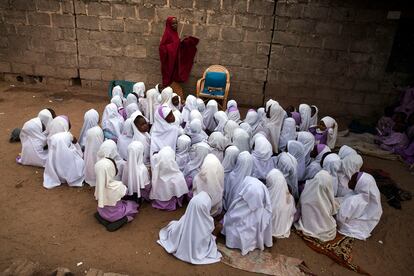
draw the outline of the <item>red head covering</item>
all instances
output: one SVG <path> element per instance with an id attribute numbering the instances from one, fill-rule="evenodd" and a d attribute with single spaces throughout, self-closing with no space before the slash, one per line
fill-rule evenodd
<path id="1" fill-rule="evenodd" d="M 180 41 L 177 31 L 172 28 L 172 24 L 174 17 L 167 17 L 166 24 L 163 36 L 160 43 L 159 50 L 160 59 L 161 65 L 161 69 L 163 80 L 163 86 L 168 86 L 173 82 L 173 78 L 174 72 Z"/>

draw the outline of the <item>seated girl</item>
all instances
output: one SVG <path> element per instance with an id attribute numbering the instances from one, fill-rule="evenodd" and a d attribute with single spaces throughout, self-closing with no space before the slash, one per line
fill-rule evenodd
<path id="1" fill-rule="evenodd" d="M 262 135 L 258 135 L 255 139 L 252 147 L 253 149 L 252 153 L 253 163 L 253 167 L 252 176 L 262 180 L 265 180 L 269 172 L 275 167 L 274 162 L 272 158 L 272 147 L 269 141 Z"/>
<path id="2" fill-rule="evenodd" d="M 338 225 L 338 230 L 341 234 L 361 240 L 365 240 L 370 236 L 372 231 L 378 223 L 382 214 L 381 197 L 375 180 L 369 173 L 359 172 L 354 174 L 348 184 L 353 193 L 343 200 L 340 207 L 336 218 Z"/>
<path id="3" fill-rule="evenodd" d="M 212 133 L 211 133 L 208 139 L 208 143 L 212 149 L 212 154 L 214 154 L 222 163 L 224 156 L 224 151 L 227 145 L 227 140 L 221 132 L 214 132 Z"/>
<path id="4" fill-rule="evenodd" d="M 317 126 L 310 127 L 309 130 L 315 137 L 315 143 L 318 144 L 323 144 L 327 145 L 330 149 L 334 148 L 336 143 L 338 128 L 336 121 L 332 118 L 328 116 L 327 116 L 323 118 L 322 118 Z"/>
<path id="5" fill-rule="evenodd" d="M 121 135 L 118 137 L 117 146 L 119 154 L 123 160 L 128 160 L 128 154 L 127 150 L 129 145 L 133 140 L 134 133 L 133 128 L 133 120 L 129 117 L 124 123 Z"/>
<path id="6" fill-rule="evenodd" d="M 182 206 L 183 196 L 189 192 L 183 173 L 180 171 L 175 159 L 175 152 L 170 147 L 166 146 L 152 156 L 152 185 L 150 195 L 150 199 L 153 200 L 152 205 L 155 208 L 169 211 L 173 211 Z"/>
<path id="7" fill-rule="evenodd" d="M 113 103 L 110 103 L 105 107 L 102 118 L 102 127 L 104 132 L 104 136 L 106 139 L 110 139 L 114 141 L 115 142 L 117 142 L 118 138 L 121 134 L 121 131 L 124 123 L 124 119 L 118 112 L 117 106 Z"/>
<path id="8" fill-rule="evenodd" d="M 183 134 L 179 136 L 177 140 L 176 153 L 176 161 L 178 165 L 181 172 L 184 172 L 185 167 L 190 160 L 189 153 L 190 148 L 191 144 L 191 140 L 189 136 Z"/>
<path id="9" fill-rule="evenodd" d="M 89 109 L 84 115 L 84 121 L 83 126 L 80 132 L 79 141 L 78 141 L 81 148 L 84 151 L 85 146 L 86 142 L 86 134 L 89 129 L 98 126 L 99 120 L 99 113 L 94 109 Z"/>
<path id="10" fill-rule="evenodd" d="M 121 97 L 117 96 L 113 96 L 111 100 L 111 103 L 113 103 L 117 106 L 118 112 L 124 119 L 125 120 L 127 116 L 126 115 L 126 110 L 124 108 L 123 103 L 123 99 Z"/>
<path id="11" fill-rule="evenodd" d="M 150 131 L 151 137 L 150 156 L 159 151 L 168 145 L 171 149 L 175 149 L 179 131 L 178 126 L 174 125 L 175 117 L 170 107 L 166 104 L 164 105 L 160 105 L 155 112 L 154 117 L 154 123 Z"/>
<path id="12" fill-rule="evenodd" d="M 66 183 L 70 186 L 75 187 L 80 187 L 83 185 L 84 177 L 84 168 L 85 164 L 83 159 L 83 155 L 80 149 L 75 146 L 76 141 L 70 132 L 60 132 L 51 136 L 48 145 L 48 157 L 45 165 L 43 186 L 48 189 L 50 189 L 61 185 L 61 183 Z"/>
<path id="13" fill-rule="evenodd" d="M 23 165 L 27 165 L 40 167 L 44 167 L 46 163 L 48 156 L 47 142 L 47 138 L 43 132 L 44 127 L 40 119 L 37 117 L 26 122 L 23 126 L 20 133 L 20 139 L 22 146 L 21 154 L 16 159 L 17 162 Z"/>
<path id="14" fill-rule="evenodd" d="M 247 253 L 256 249 L 264 250 L 264 246 L 269 247 L 273 246 L 272 237 L 272 207 L 268 191 L 265 185 L 257 179 L 249 176 L 246 176 L 240 185 L 243 187 L 234 199 L 224 216 L 222 234 L 226 236 L 226 246 L 230 248 L 236 248 L 240 249 L 242 255 L 246 255 Z"/>
<path id="15" fill-rule="evenodd" d="M 235 100 L 231 100 L 227 102 L 227 108 L 226 113 L 228 117 L 228 119 L 233 121 L 237 123 L 238 125 L 241 121 L 240 118 L 240 113 L 237 106 L 237 102 Z"/>
<path id="16" fill-rule="evenodd" d="M 219 262 L 221 258 L 221 253 L 217 250 L 216 239 L 212 233 L 214 229 L 214 219 L 210 216 L 211 202 L 210 196 L 207 193 L 202 191 L 192 198 L 188 205 L 184 215 L 177 221 L 172 221 L 160 231 L 158 243 L 169 253 L 181 260 L 193 264 L 209 264 Z"/>
<path id="17" fill-rule="evenodd" d="M 116 162 L 117 170 L 118 173 L 116 174 L 115 178 L 120 181 L 122 178 L 123 171 L 126 163 L 120 156 L 118 152 L 116 143 L 112 140 L 105 140 L 101 145 L 97 153 L 97 156 L 98 160 L 101 159 L 106 158 L 110 158 Z"/>
<path id="18" fill-rule="evenodd" d="M 150 152 L 151 138 L 149 133 L 150 127 L 147 118 L 142 115 L 141 112 L 138 111 L 131 115 L 131 119 L 133 120 L 132 128 L 133 126 L 133 141 L 138 141 L 142 143 L 144 147 L 144 163 L 146 166 L 150 166 Z"/>
<path id="19" fill-rule="evenodd" d="M 84 155 L 85 165 L 85 182 L 91 186 L 94 187 L 96 183 L 95 165 L 98 160 L 97 154 L 101 145 L 104 141 L 104 137 L 102 129 L 98 126 L 89 129 L 86 134 L 86 138 Z"/>
<path id="20" fill-rule="evenodd" d="M 114 180 L 114 176 L 118 174 L 116 164 L 112 159 L 104 158 L 97 162 L 95 166 L 96 178 L 95 198 L 98 202 L 97 212 L 95 216 L 99 222 L 105 226 L 108 231 L 114 231 L 118 229 L 128 222 L 132 221 L 137 213 L 139 205 L 133 201 L 122 200 L 122 197 L 126 194 L 127 190 L 126 186 L 120 181 Z"/>

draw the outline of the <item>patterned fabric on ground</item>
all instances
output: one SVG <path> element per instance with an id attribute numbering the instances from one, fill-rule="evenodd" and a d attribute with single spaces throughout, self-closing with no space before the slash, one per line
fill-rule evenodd
<path id="1" fill-rule="evenodd" d="M 351 270 L 364 275 L 370 275 L 370 274 L 361 269 L 359 266 L 352 263 L 352 251 L 354 238 L 347 237 L 337 233 L 336 237 L 331 241 L 323 242 L 315 238 L 304 235 L 301 231 L 294 231 L 304 240 L 305 244 L 318 253 L 323 254 L 327 256 L 337 263 Z"/>

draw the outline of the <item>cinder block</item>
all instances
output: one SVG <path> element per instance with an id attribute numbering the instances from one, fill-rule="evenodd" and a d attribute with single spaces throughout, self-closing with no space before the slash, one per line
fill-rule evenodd
<path id="1" fill-rule="evenodd" d="M 303 33 L 310 33 L 314 31 L 315 29 L 315 22 L 314 20 L 296 19 L 291 19 L 288 23 L 287 30 L 292 32 Z"/>
<path id="2" fill-rule="evenodd" d="M 28 20 L 30 25 L 50 25 L 50 15 L 46 13 L 28 13 Z"/>
<path id="3" fill-rule="evenodd" d="M 377 81 L 369 80 L 357 80 L 355 84 L 355 85 L 354 89 L 358 91 L 377 91 L 378 89 L 378 83 Z"/>
<path id="4" fill-rule="evenodd" d="M 93 2 L 88 2 L 87 7 L 87 13 L 88 15 L 99 16 L 111 16 L 111 7 L 109 3 Z"/>
<path id="5" fill-rule="evenodd" d="M 86 9 L 86 5 L 84 1 L 82 0 L 73 0 L 75 5 L 75 11 L 77 15 L 80 14 L 86 15 L 87 14 Z"/>
<path id="6" fill-rule="evenodd" d="M 75 24 L 74 20 L 74 16 L 70 14 L 65 14 L 61 15 L 57 14 L 52 14 L 52 23 L 54 27 L 73 28 L 74 28 Z"/>
<path id="7" fill-rule="evenodd" d="M 323 47 L 323 48 L 328 49 L 339 50 L 344 51 L 349 49 L 350 41 L 348 38 L 345 38 L 341 36 L 332 36 L 324 38 Z"/>
<path id="8" fill-rule="evenodd" d="M 125 30 L 126 32 L 135 33 L 148 33 L 149 31 L 149 25 L 148 21 L 144 20 L 131 20 L 127 19 L 126 21 L 125 19 Z"/>
<path id="9" fill-rule="evenodd" d="M 154 19 L 155 15 L 155 8 L 152 6 L 147 6 L 143 5 L 145 6 L 139 6 L 138 9 L 138 15 L 139 19 L 146 19 L 151 20 L 149 19 Z"/>
<path id="10" fill-rule="evenodd" d="M 259 42 L 270 43 L 272 38 L 272 32 L 270 31 L 252 31 L 246 30 L 246 35 L 245 40 L 249 42 Z"/>
<path id="11" fill-rule="evenodd" d="M 316 32 L 320 34 L 335 35 L 339 34 L 341 29 L 342 25 L 338 23 L 328 22 L 318 22 L 315 28 Z"/>
<path id="12" fill-rule="evenodd" d="M 213 13 L 209 13 L 207 16 L 207 24 L 210 25 L 210 24 L 215 25 L 222 25 L 231 26 L 233 21 L 233 15 L 231 14 Z"/>
<path id="13" fill-rule="evenodd" d="M 220 0 L 196 0 L 195 3 L 195 8 L 198 9 L 212 10 L 216 10 L 216 11 L 220 10 L 221 5 Z"/>
<path id="14" fill-rule="evenodd" d="M 223 27 L 222 30 L 222 39 L 226 41 L 241 41 L 243 38 L 243 30 L 240 28 L 227 27 Z"/>
<path id="15" fill-rule="evenodd" d="M 112 7 L 112 17 L 115 18 L 136 18 L 135 10 L 135 6 L 131 5 L 125 5 L 117 4 L 113 4 Z"/>
<path id="16" fill-rule="evenodd" d="M 274 6 L 276 2 L 277 1 L 265 0 L 251 0 L 248 6 L 248 12 L 250 13 L 262 15 L 271 15 L 273 14 Z"/>
<path id="17" fill-rule="evenodd" d="M 76 17 L 77 23 L 77 27 L 81 29 L 94 30 L 99 30 L 99 21 L 98 17 L 93 16 L 79 15 Z"/>
<path id="18" fill-rule="evenodd" d="M 11 64 L 12 68 L 12 72 L 15 73 L 24 74 L 33 75 L 33 66 L 29 64 L 15 63 L 13 63 Z"/>
<path id="19" fill-rule="evenodd" d="M 100 20 L 102 21 L 100 22 L 102 30 L 113 31 L 123 31 L 124 29 L 124 21 L 121 19 L 104 19 L 106 18 Z"/>
<path id="20" fill-rule="evenodd" d="M 36 7 L 35 2 L 34 0 L 14 0 L 12 3 L 12 8 L 16 10 L 29 11 L 35 11 Z"/>
<path id="21" fill-rule="evenodd" d="M 303 17 L 307 18 L 318 19 L 324 19 L 328 17 L 329 10 L 330 9 L 326 7 L 322 7 L 310 4 L 310 5 L 305 6 L 303 13 Z"/>
<path id="22" fill-rule="evenodd" d="M 56 52 L 72 53 L 76 53 L 77 51 L 76 42 L 62 41 L 57 41 L 56 44 Z"/>
<path id="23" fill-rule="evenodd" d="M 55 12 L 60 11 L 60 5 L 59 1 L 49 0 L 36 0 L 36 6 L 37 10 L 42 11 Z"/>
<path id="24" fill-rule="evenodd" d="M 193 0 L 170 0 L 170 6 L 176 7 L 179 8 L 192 8 L 193 6 Z"/>
<path id="25" fill-rule="evenodd" d="M 294 3 L 295 4 L 285 3 L 280 3 L 278 0 L 276 8 L 276 15 L 278 16 L 294 18 L 298 18 L 302 17 L 303 10 L 305 6 L 305 5 Z"/>
<path id="26" fill-rule="evenodd" d="M 252 15 L 235 15 L 235 26 L 238 27 L 242 27 L 257 28 L 255 29 L 259 28 L 260 24 L 260 17 Z"/>
<path id="27" fill-rule="evenodd" d="M 287 46 L 289 45 L 294 46 L 298 46 L 299 44 L 300 36 L 297 35 L 292 33 L 279 31 L 275 31 L 273 37 L 273 43 L 279 44 Z"/>
<path id="28" fill-rule="evenodd" d="M 81 69 L 79 70 L 80 74 L 80 78 L 82 79 L 93 80 L 101 80 L 101 70 L 97 69 Z"/>
<path id="29" fill-rule="evenodd" d="M 322 47 L 322 43 L 323 41 L 321 36 L 315 35 L 311 34 L 313 35 L 304 35 L 301 37 L 299 45 L 302 47 L 309 47 L 320 48 Z"/>
<path id="30" fill-rule="evenodd" d="M 223 1 L 223 10 L 228 12 L 241 13 L 246 13 L 247 11 L 247 0 L 225 0 L 227 1 Z"/>
<path id="31" fill-rule="evenodd" d="M 0 61 L 0 72 L 4 73 L 5 72 L 11 72 L 11 67 L 9 62 Z"/>
<path id="32" fill-rule="evenodd" d="M 65 13 L 74 14 L 74 8 L 73 1 L 71 0 L 61 0 L 61 5 L 62 13 L 67 14 Z"/>
<path id="33" fill-rule="evenodd" d="M 130 57 L 140 58 L 144 58 L 147 56 L 146 49 L 144 46 L 138 45 L 127 45 L 125 51 L 125 56 Z"/>
<path id="34" fill-rule="evenodd" d="M 21 24 L 25 24 L 26 22 L 26 16 L 25 12 L 21 11 L 8 11 L 8 12 L 4 14 L 5 22 L 11 24 L 16 24 L 14 23 Z"/>

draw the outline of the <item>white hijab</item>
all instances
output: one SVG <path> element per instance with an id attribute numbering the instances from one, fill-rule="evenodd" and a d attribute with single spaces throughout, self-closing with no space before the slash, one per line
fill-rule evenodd
<path id="1" fill-rule="evenodd" d="M 198 174 L 194 177 L 193 184 L 193 191 L 195 195 L 203 191 L 209 195 L 211 199 L 211 215 L 215 216 L 220 214 L 222 210 L 222 205 L 224 186 L 224 170 L 222 165 L 216 156 L 212 154 L 208 154 L 205 158 L 203 163 Z"/>
<path id="2" fill-rule="evenodd" d="M 338 125 L 334 119 L 331 117 L 327 116 L 321 119 L 324 123 L 328 130 L 327 144 L 331 149 L 335 148 L 335 146 L 337 138 L 338 129 Z"/>
<path id="3" fill-rule="evenodd" d="M 124 118 L 118 113 L 118 109 L 117 107 L 114 103 L 110 103 L 105 107 L 102 118 L 102 129 L 104 130 L 108 130 L 112 133 L 117 137 L 121 136 L 122 126 L 123 128 Z"/>
<path id="4" fill-rule="evenodd" d="M 128 150 L 127 150 L 129 145 L 133 140 L 134 133 L 133 128 L 133 120 L 129 117 L 125 122 L 123 126 L 122 134 L 118 137 L 117 144 L 118 152 L 122 159 L 127 160 L 128 160 Z"/>
<path id="5" fill-rule="evenodd" d="M 327 171 L 322 170 L 311 180 L 306 181 L 305 187 L 301 195 L 299 202 L 299 207 L 301 210 L 301 218 L 294 224 L 296 228 L 304 233 L 305 235 L 313 237 L 325 242 L 333 240 L 336 236 L 336 229 L 337 225 L 333 216 L 337 213 L 337 204 L 335 201 L 332 184 L 332 178 Z"/>
<path id="6" fill-rule="evenodd" d="M 250 153 L 243 151 L 238 155 L 235 167 L 234 168 L 227 177 L 224 188 L 224 203 L 223 203 L 225 210 L 229 210 L 228 209 L 242 188 L 242 182 L 246 176 L 251 176 L 253 168 L 253 159 Z"/>
<path id="7" fill-rule="evenodd" d="M 261 119 L 256 111 L 252 109 L 250 109 L 247 113 L 244 121 L 250 125 L 252 129 L 252 133 L 253 135 L 257 133 L 257 129 L 260 127 L 261 123 Z"/>
<path id="8" fill-rule="evenodd" d="M 190 112 L 190 122 L 195 119 L 199 119 L 201 122 L 202 129 L 204 130 L 205 128 L 203 121 L 203 116 L 200 112 L 199 110 L 195 109 Z"/>
<path id="9" fill-rule="evenodd" d="M 123 102 L 121 97 L 117 95 L 116 95 L 112 97 L 111 102 L 112 103 L 116 105 L 118 110 L 121 108 L 123 108 Z"/>
<path id="10" fill-rule="evenodd" d="M 252 175 L 254 177 L 264 180 L 268 174 L 275 166 L 272 158 L 272 147 L 270 143 L 263 135 L 260 135 L 255 138 L 253 152 L 252 151 L 253 163 L 254 163 Z"/>
<path id="11" fill-rule="evenodd" d="M 311 125 L 311 107 L 307 104 L 300 104 L 299 107 L 299 111 L 301 119 L 301 122 L 299 127 L 300 131 L 308 131 L 308 130 Z"/>
<path id="12" fill-rule="evenodd" d="M 265 126 L 269 135 L 272 146 L 273 152 L 277 153 L 278 152 L 279 140 L 281 130 L 284 118 L 285 112 L 281 106 L 276 102 L 269 99 L 268 103 L 270 111 L 269 112 L 270 118 L 266 121 Z"/>
<path id="13" fill-rule="evenodd" d="M 174 108 L 172 104 L 173 90 L 172 88 L 168 86 L 163 89 L 160 95 L 161 97 L 160 105 L 167 105 L 172 109 Z"/>
<path id="14" fill-rule="evenodd" d="M 129 144 L 128 148 L 128 160 L 122 176 L 122 181 L 128 188 L 127 194 L 130 195 L 137 193 L 137 197 L 140 198 L 141 196 L 141 189 L 143 189 L 150 184 L 150 180 L 148 170 L 143 162 L 144 152 L 144 147 L 142 143 L 138 141 L 134 141 Z"/>
<path id="15" fill-rule="evenodd" d="M 188 95 L 186 99 L 185 105 L 182 111 L 182 115 L 183 121 L 184 122 L 186 123 L 190 121 L 190 112 L 193 110 L 197 109 L 197 98 L 192 95 Z"/>
<path id="16" fill-rule="evenodd" d="M 97 154 L 100 147 L 104 140 L 104 135 L 102 130 L 98 125 L 89 129 L 86 133 L 85 149 L 84 153 L 85 167 L 84 173 L 85 177 L 85 182 L 91 186 L 95 186 L 96 182 L 95 165 L 98 159 Z"/>
<path id="17" fill-rule="evenodd" d="M 80 147 L 84 147 L 86 142 L 86 136 L 87 130 L 88 130 L 93 127 L 98 126 L 99 118 L 99 113 L 94 109 L 89 109 L 84 115 L 84 121 L 83 126 L 80 132 L 79 141 L 78 139 Z"/>
<path id="18" fill-rule="evenodd" d="M 248 133 L 244 130 L 239 127 L 234 130 L 234 132 L 232 140 L 232 144 L 237 147 L 238 147 L 240 151 L 246 151 L 250 152 L 251 151 L 250 144 L 250 137 Z"/>
<path id="19" fill-rule="evenodd" d="M 273 245 L 272 240 L 272 208 L 268 190 L 258 179 L 247 176 L 240 185 L 243 188 L 238 192 L 224 217 L 222 233 L 226 236 L 226 246 L 230 248 L 237 248 L 241 250 L 241 254 L 245 255 L 249 252 L 257 248 L 263 251 L 265 246 L 270 247 Z"/>
<path id="20" fill-rule="evenodd" d="M 328 172 L 331 175 L 334 194 L 334 196 L 336 196 L 338 191 L 338 172 L 341 168 L 341 161 L 340 157 L 336 154 L 334 153 L 330 153 L 323 159 L 322 168 Z"/>
<path id="21" fill-rule="evenodd" d="M 150 132 L 151 136 L 151 141 L 150 156 L 152 156 L 154 152 L 160 151 L 163 147 L 168 146 L 172 149 L 175 149 L 178 136 L 178 126 L 171 124 L 166 121 L 166 118 L 171 111 L 171 108 L 166 105 L 160 105 L 157 109 L 154 116 L 155 120 Z"/>
<path id="22" fill-rule="evenodd" d="M 175 160 L 175 152 L 169 146 L 165 146 L 157 153 L 152 157 L 153 162 L 152 171 L 152 186 L 150 194 L 150 199 L 154 199 L 162 201 L 168 201 L 175 196 L 178 198 L 185 194 L 189 192 L 183 173 L 180 171 L 178 166 Z"/>
<path id="23" fill-rule="evenodd" d="M 126 107 L 131 104 L 136 104 L 138 107 L 138 99 L 136 95 L 137 94 L 131 93 L 130 92 L 127 96 L 125 104 Z"/>
<path id="24" fill-rule="evenodd" d="M 284 122 L 281 130 L 279 142 L 279 149 L 284 152 L 289 141 L 294 140 L 295 140 L 297 135 L 296 128 L 296 123 L 294 119 L 289 117 L 289 118 L 284 119 Z"/>
<path id="25" fill-rule="evenodd" d="M 21 157 L 21 164 L 41 167 L 45 166 L 48 156 L 48 150 L 44 150 L 44 148 L 47 143 L 47 139 L 45 135 L 42 130 L 42 123 L 40 118 L 36 117 L 26 122 L 23 126 L 20 133 L 20 138 L 22 146 Z"/>
<path id="26" fill-rule="evenodd" d="M 314 115 L 312 117 L 311 115 L 310 122 L 310 126 L 314 126 L 317 125 L 318 121 L 318 109 L 315 105 L 311 105 L 311 107 L 315 108 L 316 111 Z"/>
<path id="27" fill-rule="evenodd" d="M 298 181 L 302 181 L 304 179 L 306 167 L 305 160 L 305 150 L 303 144 L 299 142 L 294 140 L 295 141 L 289 141 L 287 147 L 289 155 L 290 153 L 297 161 L 297 175 Z"/>
<path id="28" fill-rule="evenodd" d="M 188 125 L 187 135 L 191 138 L 191 143 L 192 145 L 200 142 L 206 142 L 208 138 L 208 136 L 202 129 L 202 122 L 198 119 L 193 119 Z"/>
<path id="29" fill-rule="evenodd" d="M 53 117 L 51 113 L 48 109 L 42 109 L 38 114 L 38 118 L 39 118 L 41 122 L 44 126 L 46 130 L 47 132 L 48 130 L 49 123 L 53 120 Z"/>
<path id="30" fill-rule="evenodd" d="M 139 109 L 139 108 L 137 104 L 135 103 L 131 103 L 126 106 L 126 110 L 127 118 L 130 118 L 133 113 L 140 110 Z M 131 95 L 130 93 L 129 95 Z"/>
<path id="31" fill-rule="evenodd" d="M 344 159 L 346 156 L 354 154 L 357 154 L 357 152 L 352 148 L 346 145 L 343 145 L 340 149 L 338 153 L 339 157 L 342 159 Z"/>
<path id="32" fill-rule="evenodd" d="M 122 175 L 125 164 L 125 162 L 120 156 L 118 152 L 116 143 L 112 140 L 105 140 L 101 145 L 97 153 L 97 159 L 99 160 L 105 158 L 109 158 L 113 159 L 116 163 L 117 168 L 119 173 L 115 176 L 117 180 L 121 180 Z"/>
<path id="33" fill-rule="evenodd" d="M 225 112 L 221 111 L 219 111 L 214 114 L 214 119 L 217 125 L 217 126 L 214 130 L 214 131 L 218 131 L 223 133 L 224 135 L 224 127 L 226 124 L 228 120 L 228 118 Z"/>
<path id="34" fill-rule="evenodd" d="M 124 98 L 123 92 L 121 86 L 117 85 L 114 88 L 113 86 L 112 93 L 112 99 L 114 96 L 118 96 L 122 98 L 120 99 Z"/>
<path id="35" fill-rule="evenodd" d="M 210 214 L 211 204 L 211 200 L 208 194 L 204 192 L 201 192 L 193 197 L 189 203 L 184 215 L 177 221 L 172 221 L 160 231 L 158 243 L 169 253 L 181 260 L 195 265 L 204 264 L 209 264 L 219 262 L 222 256 L 217 247 L 215 238 L 212 234 L 214 227 L 214 221 Z"/>
<path id="36" fill-rule="evenodd" d="M 144 82 L 138 82 L 133 85 L 133 92 L 137 94 L 139 96 L 137 97 L 142 97 L 142 99 L 145 95 L 144 94 L 145 90 L 145 86 Z"/>
<path id="37" fill-rule="evenodd" d="M 342 161 L 342 165 L 340 170 L 338 173 L 338 182 L 339 180 L 338 187 L 337 196 L 339 197 L 343 197 L 351 193 L 353 191 L 349 189 L 348 184 L 353 174 L 354 174 L 360 170 L 363 164 L 363 160 L 361 156 L 357 154 L 353 154 L 346 156 Z"/>
<path id="38" fill-rule="evenodd" d="M 208 131 L 213 132 L 217 126 L 217 124 L 214 118 L 215 113 L 218 112 L 218 105 L 216 101 L 214 100 L 209 100 L 207 104 L 206 109 L 203 114 L 203 121 L 204 125 Z"/>
<path id="39" fill-rule="evenodd" d="M 107 158 L 103 158 L 98 161 L 95 166 L 96 177 L 95 198 L 98 202 L 98 207 L 103 208 L 106 206 L 115 206 L 120 199 L 126 194 L 127 190 L 126 186 L 120 181 L 114 180 L 116 169 L 113 162 Z"/>
<path id="40" fill-rule="evenodd" d="M 211 133 L 208 139 L 208 143 L 212 149 L 212 154 L 214 154 L 222 163 L 224 156 L 223 158 L 224 151 L 228 143 L 227 139 L 224 136 L 221 132 L 214 132 L 212 133 Z"/>
<path id="41" fill-rule="evenodd" d="M 241 129 L 245 130 L 248 134 L 250 138 L 253 136 L 253 132 L 251 127 L 248 123 L 244 122 L 241 122 L 243 123 L 239 123 L 241 124 L 239 125 Z"/>
<path id="42" fill-rule="evenodd" d="M 233 120 L 229 120 L 225 123 L 224 130 L 224 135 L 229 141 L 233 141 L 233 139 L 234 133 L 236 129 L 240 128 L 238 124 L 234 121 Z"/>
<path id="43" fill-rule="evenodd" d="M 237 124 L 241 122 L 240 117 L 240 113 L 237 107 L 237 103 L 235 100 L 231 100 L 227 102 L 227 108 L 226 113 L 228 117 L 228 119 L 236 122 Z"/>
<path id="44" fill-rule="evenodd" d="M 310 153 L 311 153 L 314 148 L 315 144 L 315 138 L 310 132 L 304 131 L 299 131 L 297 137 L 297 141 L 301 142 L 303 144 L 305 151 L 305 162 L 308 166 L 311 161 Z"/>
<path id="45" fill-rule="evenodd" d="M 144 133 L 140 132 L 136 126 L 134 122 L 137 117 L 140 116 L 144 118 L 147 122 L 148 124 L 148 119 L 141 114 L 141 112 L 137 111 L 131 115 L 133 132 L 133 141 L 138 141 L 142 143 L 144 147 L 144 164 L 149 165 L 150 163 L 150 151 L 151 139 L 150 134 L 146 132 Z"/>
<path id="46" fill-rule="evenodd" d="M 289 153 L 285 152 L 281 152 L 283 153 L 280 153 L 277 159 L 277 163 L 275 167 L 280 170 L 283 174 L 285 178 L 293 196 L 297 199 L 299 198 L 298 184 L 297 169 L 298 166 L 296 158 Z"/>
<path id="47" fill-rule="evenodd" d="M 206 106 L 204 102 L 201 98 L 197 98 L 196 101 L 197 106 L 197 110 L 202 114 L 203 114 L 206 108 Z"/>
<path id="48" fill-rule="evenodd" d="M 62 116 L 57 116 L 49 123 L 48 128 L 48 135 L 47 137 L 48 139 L 55 134 L 62 132 L 68 132 L 69 130 L 69 124 L 67 120 Z"/>
<path id="49" fill-rule="evenodd" d="M 176 153 L 176 161 L 179 167 L 180 171 L 184 171 L 185 166 L 190 162 L 189 150 L 191 145 L 191 139 L 189 136 L 185 135 L 180 135 L 177 140 Z"/>
<path id="50" fill-rule="evenodd" d="M 154 115 L 156 107 L 158 104 L 157 98 L 159 94 L 159 92 L 155 89 L 151 89 L 146 92 L 147 97 L 147 109 L 146 107 L 147 112 L 148 113 L 144 115 L 149 119 L 150 124 L 153 124 L 155 119 Z"/>
<path id="51" fill-rule="evenodd" d="M 269 194 L 270 199 L 272 207 L 272 222 L 273 236 L 277 238 L 288 238 L 290 235 L 290 230 L 293 223 L 296 210 L 295 205 L 295 201 L 293 197 L 290 193 L 285 179 L 282 173 L 277 169 L 272 169 L 268 174 L 266 178 L 266 187 L 268 188 Z"/>
<path id="52" fill-rule="evenodd" d="M 203 162 L 205 157 L 210 153 L 210 146 L 206 143 L 204 142 L 200 142 L 192 146 L 190 154 L 190 162 L 185 166 L 184 173 L 185 177 L 193 177 L 198 173 Z"/>
<path id="53" fill-rule="evenodd" d="M 236 164 L 237 159 L 240 153 L 239 149 L 237 147 L 233 146 L 230 146 L 225 149 L 224 156 L 222 163 L 224 170 L 225 174 L 229 174 L 234 168 Z"/>
<path id="54" fill-rule="evenodd" d="M 83 159 L 82 152 L 75 147 L 72 143 L 73 135 L 69 132 L 59 132 L 50 137 L 50 140 L 48 152 L 48 158 L 45 165 L 43 186 L 48 189 L 58 186 L 62 183 L 68 183 L 69 186 L 80 187 L 82 186 L 84 179 L 84 168 L 85 164 Z"/>
<path id="55" fill-rule="evenodd" d="M 363 172 L 356 184 L 353 194 L 345 198 L 345 199 L 341 204 L 340 208 L 336 217 L 338 225 L 338 230 L 341 234 L 361 240 L 365 240 L 370 236 L 372 231 L 378 223 L 382 214 L 381 197 L 375 179 L 369 174 Z"/>

